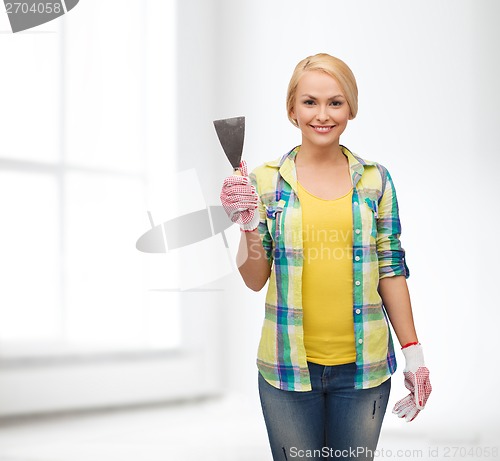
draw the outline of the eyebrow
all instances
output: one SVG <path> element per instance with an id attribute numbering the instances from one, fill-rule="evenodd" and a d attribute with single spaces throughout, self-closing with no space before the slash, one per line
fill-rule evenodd
<path id="1" fill-rule="evenodd" d="M 317 98 L 311 95 L 307 94 L 304 94 L 300 96 L 303 97 L 307 97 L 311 99 L 317 99 Z M 341 94 L 340 94 L 333 96 L 327 99 L 329 100 L 332 100 L 338 97 L 345 97 Z"/>

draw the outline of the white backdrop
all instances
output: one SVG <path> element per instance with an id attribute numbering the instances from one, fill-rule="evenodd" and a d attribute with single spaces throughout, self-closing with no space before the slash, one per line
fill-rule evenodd
<path id="1" fill-rule="evenodd" d="M 64 19 L 68 34 L 80 37 L 78 49 L 71 41 L 65 43 L 69 54 L 97 79 L 96 87 L 106 82 L 123 101 L 134 102 L 149 116 L 122 129 L 139 143 L 123 142 L 113 153 L 113 167 L 122 168 L 125 147 L 137 154 L 138 163 L 150 159 L 151 192 L 145 207 L 121 196 L 132 236 L 122 248 L 138 259 L 133 240 L 149 226 L 145 208 L 155 210 L 156 223 L 182 208 L 201 190 L 208 205 L 218 204 L 222 179 L 232 172 L 211 125 L 214 119 L 246 115 L 245 157 L 251 170 L 262 162 L 278 157 L 300 143 L 300 132 L 288 122 L 285 107 L 286 86 L 298 60 L 323 51 L 346 60 L 356 76 L 359 88 L 359 112 L 344 134 L 341 142 L 360 156 L 381 162 L 392 173 L 398 194 L 403 228 L 402 239 L 411 273 L 409 284 L 419 338 L 422 342 L 434 389 L 425 411 L 409 425 L 389 413 L 394 402 L 408 393 L 403 385 L 401 353 L 384 429 L 407 437 L 485 444 L 498 438 L 496 415 L 500 410 L 496 390 L 498 380 L 496 330 L 500 320 L 494 265 L 500 256 L 496 241 L 498 206 L 495 199 L 500 113 L 499 3 L 494 0 L 381 0 L 377 1 L 303 0 L 168 0 L 164 5 L 175 6 L 175 29 L 157 0 L 131 0 L 118 29 L 114 3 L 102 12 L 96 0 L 84 0 Z M 181 293 L 184 334 L 201 352 L 196 362 L 202 364 L 198 382 L 178 373 L 167 373 L 175 378 L 164 388 L 186 387 L 183 379 L 209 393 L 233 392 L 258 404 L 256 354 L 264 312 L 265 291 L 251 292 L 236 272 L 203 287 L 214 291 Z M 21 57 L 9 59 L 7 45 L 0 49 L 5 59 L 2 120 L 21 120 L 36 129 L 36 120 L 69 124 L 51 111 L 56 105 L 39 102 L 23 115 L 9 86 L 22 75 L 29 82 L 36 71 L 21 72 Z M 140 117 L 133 106 L 110 104 L 110 113 L 98 125 L 91 98 L 87 109 L 79 114 L 88 144 L 97 143 L 93 123 L 102 129 L 123 117 Z M 89 19 L 99 20 L 124 60 L 123 74 L 140 84 L 120 86 L 127 78 L 116 77 L 116 86 L 108 73 L 121 68 L 103 48 L 100 40 L 88 41 L 98 30 Z M 64 141 L 55 129 L 48 140 L 27 136 L 22 139 L 37 144 L 30 150 L 35 158 L 58 152 Z M 176 173 L 185 173 L 195 167 L 201 185 L 180 184 L 185 193 L 174 194 Z M 39 61 L 58 67 L 62 51 L 52 47 L 51 62 L 40 52 Z M 51 35 L 15 35 L 17 42 L 35 44 Z M 61 74 L 80 96 L 78 76 Z M 233 246 L 240 235 L 235 226 L 227 232 Z M 33 261 L 44 264 L 42 251 L 28 255 Z M 184 360 L 181 365 L 194 374 L 200 371 Z M 176 92 L 172 91 L 171 69 L 176 69 Z M 171 276 L 150 270 L 162 282 Z M 160 340 L 165 323 L 159 323 L 156 331 Z M 97 296 L 102 295 L 99 286 L 91 286 Z M 3 138 L 10 139 L 5 123 Z M 103 106 L 96 102 L 97 115 Z M 27 379 L 26 386 L 37 387 Z"/>
<path id="2" fill-rule="evenodd" d="M 180 93 L 179 140 L 183 168 L 196 164 L 206 172 L 201 180 L 214 195 L 206 200 L 216 204 L 222 180 L 231 170 L 211 129 L 202 128 L 199 137 L 192 137 L 191 123 L 240 115 L 248 117 L 244 155 L 251 169 L 266 160 L 274 159 L 300 142 L 299 131 L 288 122 L 285 109 L 286 88 L 294 66 L 301 58 L 323 51 L 347 61 L 356 76 L 359 88 L 359 114 L 346 131 L 341 141 L 360 156 L 383 163 L 393 175 L 398 194 L 403 228 L 402 239 L 411 273 L 409 281 L 417 329 L 431 374 L 434 391 L 423 414 L 409 426 L 388 413 L 384 426 L 410 434 L 472 440 L 496 435 L 495 422 L 500 406 L 494 396 L 498 379 L 496 337 L 499 314 L 494 266 L 500 255 L 495 240 L 497 227 L 494 173 L 499 166 L 497 155 L 500 93 L 496 86 L 500 78 L 499 47 L 500 31 L 496 24 L 500 11 L 498 2 L 465 0 L 408 2 L 394 1 L 262 1 L 217 0 L 208 6 L 206 1 L 181 3 L 179 16 Z M 226 278 L 222 326 L 231 328 L 225 338 L 230 367 L 226 368 L 228 388 L 256 397 L 255 354 L 262 321 L 265 289 L 256 294 L 245 287 L 238 274 Z M 406 394 L 402 378 L 403 356 L 399 354 L 399 368 L 394 378 L 390 406 Z M 200 153 L 187 159 L 187 151 Z"/>

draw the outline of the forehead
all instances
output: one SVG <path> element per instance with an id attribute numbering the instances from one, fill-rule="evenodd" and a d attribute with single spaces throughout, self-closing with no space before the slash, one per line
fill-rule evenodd
<path id="1" fill-rule="evenodd" d="M 335 79 L 326 73 L 321 71 L 307 71 L 300 77 L 297 87 L 297 95 L 301 95 L 306 93 L 312 95 L 326 95 L 330 96 L 338 94 L 344 94 L 341 87 Z"/>

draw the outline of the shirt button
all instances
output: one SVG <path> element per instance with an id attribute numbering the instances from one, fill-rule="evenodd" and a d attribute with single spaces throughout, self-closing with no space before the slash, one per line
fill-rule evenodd
<path id="1" fill-rule="evenodd" d="M 363 339 L 360 338 L 358 341 L 359 344 L 362 344 L 363 343 Z"/>
<path id="2" fill-rule="evenodd" d="M 355 232 L 357 234 L 358 234 L 362 231 L 360 229 L 356 229 Z"/>
<path id="3" fill-rule="evenodd" d="M 356 309 L 355 313 L 356 311 L 356 314 L 360 314 L 361 310 L 360 309 Z"/>
<path id="4" fill-rule="evenodd" d="M 355 283 L 358 287 L 361 283 L 358 279 L 356 282 L 355 280 Z"/>
<path id="5" fill-rule="evenodd" d="M 355 260 L 358 261 L 360 260 L 360 256 L 355 256 Z"/>

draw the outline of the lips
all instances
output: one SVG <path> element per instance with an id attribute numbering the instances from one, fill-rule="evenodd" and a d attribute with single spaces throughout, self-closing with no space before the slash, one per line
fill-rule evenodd
<path id="1" fill-rule="evenodd" d="M 326 126 L 312 125 L 310 125 L 316 132 L 321 133 L 327 133 L 331 131 L 334 127 L 335 126 L 330 125 Z"/>

